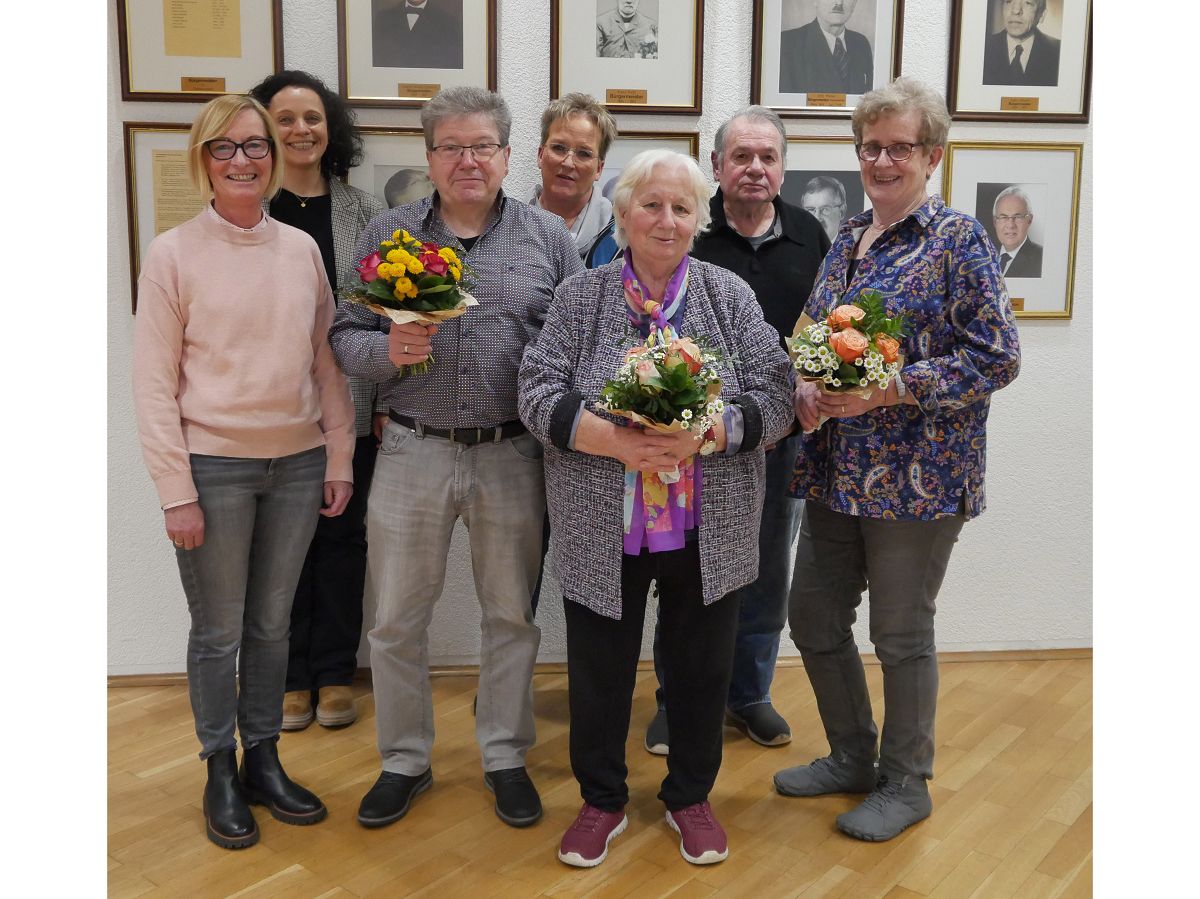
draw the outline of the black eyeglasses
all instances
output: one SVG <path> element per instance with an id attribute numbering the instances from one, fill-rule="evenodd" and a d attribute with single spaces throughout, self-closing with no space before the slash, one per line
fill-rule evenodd
<path id="1" fill-rule="evenodd" d="M 491 159 L 500 150 L 502 145 L 498 143 L 478 143 L 470 145 L 445 144 L 432 147 L 431 150 L 440 158 L 446 161 L 458 161 L 468 149 L 476 160 L 486 161 Z"/>
<path id="2" fill-rule="evenodd" d="M 874 143 L 856 145 L 856 154 L 862 160 L 868 162 L 876 162 L 885 151 L 892 162 L 903 162 L 910 158 L 917 147 L 925 146 L 921 143 L 895 143 L 885 147 Z"/>
<path id="3" fill-rule="evenodd" d="M 560 143 L 549 143 L 544 145 L 546 152 L 556 161 L 561 162 L 573 154 L 577 162 L 582 165 L 587 165 L 598 159 L 598 153 L 586 148 L 570 148 Z"/>
<path id="4" fill-rule="evenodd" d="M 204 146 L 211 157 L 217 160 L 225 161 L 233 158 L 239 148 L 248 159 L 263 159 L 271 153 L 273 143 L 271 139 L 258 137 L 240 143 L 225 139 L 214 139 L 204 142 Z"/>

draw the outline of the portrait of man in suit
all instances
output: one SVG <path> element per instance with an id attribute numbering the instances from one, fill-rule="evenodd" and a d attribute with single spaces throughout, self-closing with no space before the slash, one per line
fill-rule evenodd
<path id="1" fill-rule="evenodd" d="M 842 222 L 847 216 L 847 201 L 845 187 L 839 180 L 828 176 L 820 175 L 810 179 L 804 186 L 800 206 L 818 219 L 831 242 L 835 239 Z"/>
<path id="2" fill-rule="evenodd" d="M 873 58 L 871 44 L 866 35 L 847 28 L 847 22 L 851 17 L 859 0 L 814 0 L 815 14 L 811 21 L 799 27 L 781 31 L 779 91 L 786 93 L 840 93 L 859 96 L 873 88 Z"/>
<path id="3" fill-rule="evenodd" d="M 657 10 L 638 0 L 597 0 L 596 38 L 597 58 L 629 58 L 658 59 L 658 21 Z"/>
<path id="4" fill-rule="evenodd" d="M 1029 233 L 1034 217 L 1028 194 L 1018 186 L 1012 185 L 1007 187 L 998 194 L 993 205 L 992 220 L 999 245 L 1001 270 L 1004 277 L 1040 278 L 1042 273 L 1043 247 L 1029 238 Z"/>
<path id="5" fill-rule="evenodd" d="M 984 52 L 983 85 L 1057 86 L 1059 81 L 1060 40 L 1045 33 L 1039 26 L 1046 14 L 1047 0 L 1000 0 L 1003 29 L 987 35 Z"/>
<path id="6" fill-rule="evenodd" d="M 371 0 L 372 20 L 372 66 L 379 67 L 463 69 L 463 0 Z"/>

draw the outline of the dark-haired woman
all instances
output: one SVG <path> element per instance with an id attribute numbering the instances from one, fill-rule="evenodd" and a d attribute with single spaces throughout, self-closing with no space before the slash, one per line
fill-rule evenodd
<path id="1" fill-rule="evenodd" d="M 313 722 L 313 691 L 317 692 L 316 720 L 325 727 L 349 725 L 358 716 L 351 691 L 362 624 L 366 553 L 365 512 L 377 446 L 372 430 L 374 384 L 349 378 L 355 410 L 354 494 L 342 517 L 321 517 L 305 561 L 292 609 L 283 729 L 299 731 Z M 328 278 L 335 291 L 355 278 L 353 250 L 362 230 L 385 206 L 373 196 L 348 185 L 341 179 L 362 159 L 362 142 L 349 107 L 317 77 L 301 71 L 284 71 L 269 77 L 250 91 L 266 108 L 280 135 L 279 153 L 286 166 L 282 188 L 268 204 L 271 217 L 309 233 L 319 247 Z"/>

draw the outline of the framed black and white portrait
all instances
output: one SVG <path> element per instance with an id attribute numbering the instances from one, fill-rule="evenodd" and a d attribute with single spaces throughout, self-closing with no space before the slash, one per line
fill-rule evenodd
<path id="1" fill-rule="evenodd" d="M 116 0 L 122 98 L 128 101 L 207 101 L 224 93 L 244 93 L 268 75 L 283 68 L 282 0 L 241 3 L 224 0 Z"/>
<path id="2" fill-rule="evenodd" d="M 136 313 L 140 262 L 154 237 L 191 219 L 204 208 L 200 193 L 191 182 L 187 168 L 187 150 L 190 125 L 179 123 L 145 122 L 123 122 L 123 132 L 131 288 L 131 311 Z"/>
<path id="3" fill-rule="evenodd" d="M 1015 315 L 1028 318 L 1071 318 L 1082 155 L 1082 144 L 949 142 L 943 166 L 944 195 L 950 206 L 972 214 L 982 223 L 995 244 Z"/>
<path id="4" fill-rule="evenodd" d="M 904 0 L 754 0 L 752 95 L 754 102 L 771 107 L 783 116 L 849 117 L 864 93 L 889 82 L 900 73 Z"/>
<path id="5" fill-rule="evenodd" d="M 364 143 L 364 154 L 362 162 L 350 171 L 347 180 L 349 184 L 375 196 L 390 208 L 419 200 L 432 195 L 434 188 L 429 176 L 423 132 L 420 128 L 359 126 Z"/>
<path id="6" fill-rule="evenodd" d="M 870 208 L 861 180 L 859 167 L 852 138 L 822 137 L 789 137 L 784 181 L 779 192 L 783 200 L 807 210 L 818 219 L 831 242 L 835 239 L 838 229 L 845 220 Z"/>
<path id="7" fill-rule="evenodd" d="M 701 108 L 702 62 L 704 0 L 551 0 L 551 98 L 582 91 L 595 97 L 613 112 L 700 114 Z"/>
<path id="8" fill-rule="evenodd" d="M 338 53 L 340 92 L 353 106 L 419 107 L 445 87 L 468 85 L 497 89 L 496 0 L 424 0 L 423 4 L 401 0 L 338 0 Z"/>
<path id="9" fill-rule="evenodd" d="M 952 7 L 950 65 L 947 98 L 952 118 L 963 120 L 1037 120 L 1057 122 L 1084 122 L 1088 121 L 1091 72 L 1091 0 L 956 0 Z"/>
<path id="10" fill-rule="evenodd" d="M 603 196 L 610 200 L 618 178 L 623 169 L 638 153 L 653 149 L 668 149 L 688 155 L 699 160 L 699 132 L 627 131 L 622 131 L 609 147 L 597 185 Z"/>

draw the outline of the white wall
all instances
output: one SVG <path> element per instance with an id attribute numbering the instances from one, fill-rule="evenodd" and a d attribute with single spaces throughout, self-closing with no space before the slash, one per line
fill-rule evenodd
<path id="1" fill-rule="evenodd" d="M 988 512 L 965 527 L 941 594 L 937 644 L 944 651 L 1091 646 L 1092 636 L 1091 373 L 1092 313 L 1091 126 L 954 124 L 951 139 L 1071 141 L 1085 143 L 1073 320 L 1020 322 L 1024 365 L 1017 381 L 994 398 L 989 425 Z M 132 328 L 121 136 L 122 120 L 189 122 L 199 105 L 121 102 L 113 4 L 109 4 L 108 228 L 109 420 L 109 670 L 111 674 L 182 672 L 188 622 L 184 598 L 151 483 L 142 466 L 134 424 L 129 380 Z M 539 115 L 549 95 L 549 0 L 500 0 L 500 87 L 514 113 L 512 166 L 505 190 L 522 197 L 534 182 Z M 622 129 L 700 130 L 702 154 L 706 158 L 717 125 L 750 99 L 751 4 L 745 0 L 708 0 L 704 46 L 703 116 L 618 116 Z M 460 531 L 451 550 L 445 592 L 432 625 L 429 651 L 434 664 L 472 663 L 478 655 L 477 611 L 464 532 Z M 286 66 L 306 69 L 336 85 L 335 4 L 326 0 L 283 0 Z M 945 90 L 950 5 L 942 0 L 907 0 L 902 71 Z M 565 659 L 565 636 L 560 601 L 550 597 L 537 615 L 543 631 L 541 661 Z M 849 135 L 848 120 L 788 122 L 791 135 Z M 417 111 L 358 110 L 362 124 L 418 125 Z M 859 645 L 869 646 L 860 621 Z M 796 654 L 785 636 L 783 654 Z"/>

